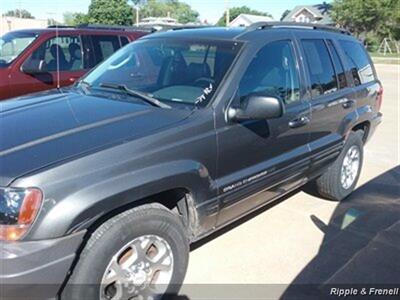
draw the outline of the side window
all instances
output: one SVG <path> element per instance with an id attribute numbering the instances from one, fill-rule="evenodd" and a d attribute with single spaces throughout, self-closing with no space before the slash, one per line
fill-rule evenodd
<path id="1" fill-rule="evenodd" d="M 344 52 L 345 52 L 348 63 L 351 67 L 351 72 L 354 82 L 355 86 L 362 84 L 370 82 L 375 80 L 374 73 L 366 52 L 364 48 L 361 44 L 354 42 L 350 41 L 340 40 L 339 42 Z"/>
<path id="2" fill-rule="evenodd" d="M 241 98 L 253 93 L 264 93 L 268 95 L 275 95 L 281 97 L 285 104 L 289 104 L 294 102 L 300 100 L 300 88 L 298 71 L 296 67 L 296 59 L 293 52 L 292 42 L 288 41 L 277 41 L 268 44 L 258 52 L 253 60 L 248 67 L 239 85 L 239 94 Z"/>
<path id="3" fill-rule="evenodd" d="M 121 47 L 125 46 L 125 45 L 129 44 L 129 42 L 128 38 L 124 36 L 120 36 L 120 41 Z"/>
<path id="4" fill-rule="evenodd" d="M 110 56 L 120 48 L 120 42 L 118 36 L 93 35 L 91 37 L 94 51 L 95 59 L 95 65 L 96 65 L 106 59 Z"/>
<path id="5" fill-rule="evenodd" d="M 329 49 L 332 57 L 334 66 L 336 71 L 337 77 L 338 75 L 339 89 L 341 89 L 347 87 L 346 77 L 345 74 L 343 66 L 336 49 L 332 41 L 333 40 L 328 40 L 327 43 Z"/>
<path id="6" fill-rule="evenodd" d="M 304 50 L 309 71 L 310 72 L 311 88 L 312 98 L 327 94 L 337 91 L 338 87 L 336 76 L 332 62 L 326 45 L 323 39 L 310 39 L 301 41 Z"/>
<path id="7" fill-rule="evenodd" d="M 39 48 L 34 51 L 28 59 L 27 62 L 33 65 L 40 65 L 43 71 L 54 72 L 58 70 L 63 71 L 75 71 L 84 69 L 82 55 L 82 51 L 81 40 L 79 36 L 60 36 L 48 40 L 42 44 Z"/>

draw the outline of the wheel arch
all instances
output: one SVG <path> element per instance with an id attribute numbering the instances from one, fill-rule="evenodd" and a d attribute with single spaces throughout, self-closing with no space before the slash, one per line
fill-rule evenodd
<path id="1" fill-rule="evenodd" d="M 32 239 L 55 238 L 83 230 L 88 230 L 100 222 L 124 210 L 146 203 L 159 203 L 181 215 L 190 235 L 196 231 L 198 224 L 197 210 L 198 205 L 208 199 L 215 197 L 216 191 L 215 185 L 206 168 L 200 163 L 193 161 L 174 161 L 107 178 L 94 184 L 80 188 L 52 204 L 42 210 L 42 214 L 27 238 Z"/>

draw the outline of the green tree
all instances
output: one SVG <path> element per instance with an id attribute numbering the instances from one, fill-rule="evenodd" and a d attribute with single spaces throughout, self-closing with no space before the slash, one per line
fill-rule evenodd
<path id="1" fill-rule="evenodd" d="M 78 14 L 75 19 L 76 23 L 80 23 L 83 21 L 86 23 L 96 24 L 119 25 L 132 25 L 134 16 L 132 7 L 129 5 L 127 0 L 92 0 L 87 15 Z"/>
<path id="2" fill-rule="evenodd" d="M 177 19 L 178 22 L 183 23 L 196 22 L 198 19 L 199 13 L 191 8 L 189 4 L 183 3 L 178 0 L 167 0 L 163 1 L 153 0 L 149 0 L 140 2 L 145 2 L 140 9 L 140 14 L 141 18 L 150 17 L 165 17 L 169 15 L 173 18 Z"/>
<path id="3" fill-rule="evenodd" d="M 230 11 L 230 18 L 231 22 L 233 20 L 241 14 L 243 13 L 245 14 L 249 14 L 262 16 L 266 16 L 273 17 L 268 13 L 255 10 L 254 10 L 246 6 L 241 6 L 243 7 L 236 7 L 230 8 L 229 13 Z M 218 26 L 225 26 L 226 24 L 226 13 L 225 11 L 222 17 L 221 17 L 217 23 Z"/>
<path id="4" fill-rule="evenodd" d="M 28 11 L 24 9 L 14 9 L 16 10 L 11 10 L 5 13 L 4 16 L 15 17 L 30 19 L 34 19 L 34 16 Z"/>
<path id="5" fill-rule="evenodd" d="M 397 38 L 399 38 L 400 11 L 399 2 L 398 0 L 334 0 L 332 7 L 332 19 L 339 24 L 339 25 L 348 29 L 359 36 L 364 35 L 369 35 L 373 34 L 382 37 L 392 35 Z"/>
<path id="6" fill-rule="evenodd" d="M 63 15 L 64 23 L 65 25 L 74 26 L 81 24 L 85 24 L 88 23 L 88 19 L 86 14 L 82 13 L 65 12 Z"/>

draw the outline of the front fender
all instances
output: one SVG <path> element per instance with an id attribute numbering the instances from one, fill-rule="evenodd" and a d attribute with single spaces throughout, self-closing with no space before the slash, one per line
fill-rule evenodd
<path id="1" fill-rule="evenodd" d="M 158 193 L 176 188 L 185 188 L 190 191 L 196 206 L 213 197 L 211 194 L 216 191 L 215 185 L 208 172 L 207 168 L 198 162 L 190 160 L 179 160 L 163 163 L 110 177 L 105 177 L 100 181 L 69 194 L 64 198 L 55 200 L 47 198 L 41 211 L 41 215 L 28 235 L 29 239 L 55 238 L 87 228 L 100 218 L 111 211 Z"/>

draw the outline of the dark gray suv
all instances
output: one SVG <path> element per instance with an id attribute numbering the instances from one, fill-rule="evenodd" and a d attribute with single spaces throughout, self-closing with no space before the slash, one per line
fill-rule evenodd
<path id="1" fill-rule="evenodd" d="M 306 24 L 260 23 L 239 29 L 210 28 L 173 31 L 150 35 L 124 47 L 95 69 L 74 86 L 0 102 L 0 264 L 0 280 L 4 297 L 56 297 L 63 299 L 135 299 L 139 296 L 175 294 L 183 281 L 188 263 L 189 245 L 231 222 L 307 183 L 311 183 L 323 197 L 340 201 L 352 192 L 358 180 L 363 160 L 363 147 L 381 120 L 382 87 L 363 45 L 343 30 Z"/>

